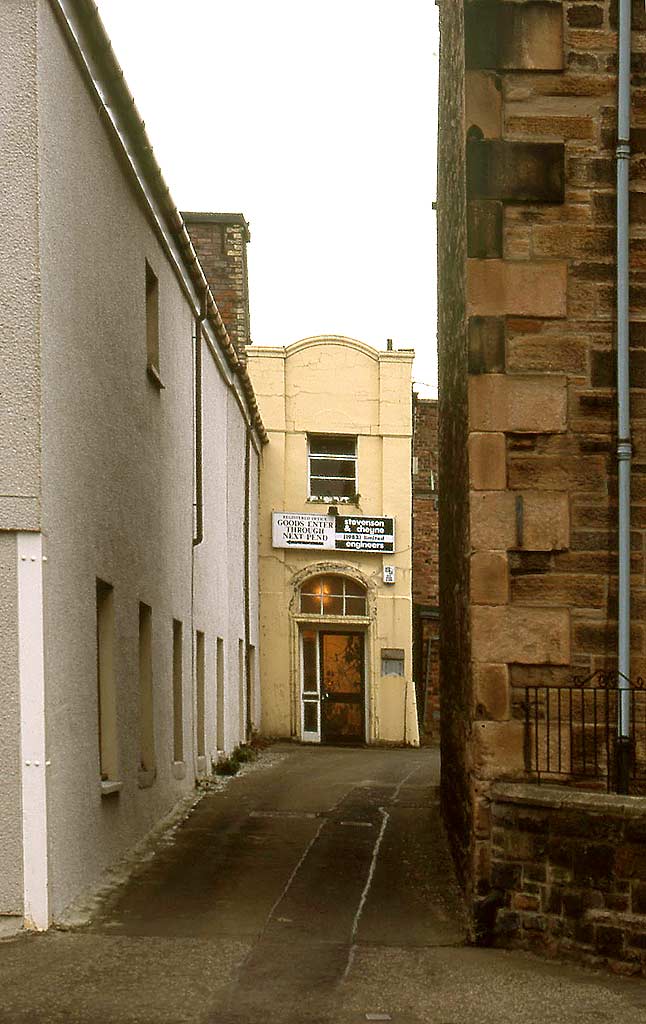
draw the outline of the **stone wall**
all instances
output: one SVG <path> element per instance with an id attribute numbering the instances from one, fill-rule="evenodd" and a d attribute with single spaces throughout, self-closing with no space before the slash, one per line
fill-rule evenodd
<path id="1" fill-rule="evenodd" d="M 440 430 L 441 466 L 440 564 L 443 596 L 442 639 L 443 717 L 450 708 L 443 734 L 446 788 L 463 810 L 445 804 L 449 826 L 456 829 L 458 861 L 477 887 L 489 885 L 490 827 L 486 794 L 493 780 L 525 777 L 526 746 L 513 689 L 532 684 L 558 685 L 616 665 L 616 615 L 615 258 L 616 3 L 473 0 L 442 0 L 441 9 L 440 192 Z M 646 521 L 646 462 L 641 451 L 646 434 L 646 382 L 641 365 L 646 336 L 645 246 L 646 16 L 642 2 L 633 2 L 633 153 L 631 163 L 631 418 L 635 451 L 632 499 L 632 675 L 646 674 L 644 552 Z M 458 420 L 467 419 L 469 494 L 465 495 Z M 458 298 L 466 276 L 466 369 Z M 449 235 L 464 217 L 466 252 Z M 468 412 L 455 374 L 468 372 Z M 464 12 L 464 60 L 460 66 L 461 17 Z M 469 533 L 462 526 L 463 501 L 470 517 Z M 460 830 L 472 823 L 473 848 Z M 460 561 L 467 541 L 469 568 Z"/>
<path id="2" fill-rule="evenodd" d="M 428 739 L 436 739 L 439 734 L 440 704 L 439 695 L 439 625 L 438 472 L 437 399 L 421 399 L 414 395 L 413 416 L 413 556 L 414 676 L 416 682 L 418 712 L 422 734 Z"/>
<path id="3" fill-rule="evenodd" d="M 453 2 L 440 5 L 441 57 L 439 91 L 438 243 L 439 499 L 439 561 L 443 598 L 440 604 L 440 645 L 442 704 L 441 734 L 442 764 L 441 798 L 457 869 L 466 886 L 470 885 L 473 841 L 473 793 L 468 738 L 472 704 L 472 687 L 470 653 L 469 578 L 468 430 L 466 296 L 466 219 L 464 89 L 464 33 L 462 4 Z"/>
<path id="4" fill-rule="evenodd" d="M 490 921 L 494 933 L 489 937 L 497 944 L 518 946 L 553 955 L 576 957 L 597 966 L 609 966 L 614 972 L 646 975 L 646 808 L 641 798 L 566 791 L 561 788 L 496 784 L 492 792 L 492 856 L 491 879 L 495 894 Z"/>

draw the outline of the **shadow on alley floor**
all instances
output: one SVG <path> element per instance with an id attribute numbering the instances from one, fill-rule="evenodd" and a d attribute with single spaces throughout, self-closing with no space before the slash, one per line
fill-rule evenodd
<path id="1" fill-rule="evenodd" d="M 642 1024 L 646 1018 L 646 986 L 514 953 L 466 948 L 460 901 L 440 823 L 438 800 L 439 763 L 437 751 L 319 748 L 277 745 L 265 757 L 267 764 L 232 780 L 223 791 L 206 795 L 186 820 L 81 929 L 22 937 L 0 943 L 0 1021 L 18 1024 L 344 1024 L 386 1019 L 403 1024 L 494 1024 L 616 1022 Z"/>

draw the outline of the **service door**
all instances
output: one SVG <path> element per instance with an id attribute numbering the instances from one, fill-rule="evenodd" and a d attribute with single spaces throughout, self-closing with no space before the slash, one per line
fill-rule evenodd
<path id="1" fill-rule="evenodd" d="M 324 742 L 358 744 L 365 741 L 364 712 L 364 634 L 360 632 L 320 632 L 321 695 L 321 737 Z"/>

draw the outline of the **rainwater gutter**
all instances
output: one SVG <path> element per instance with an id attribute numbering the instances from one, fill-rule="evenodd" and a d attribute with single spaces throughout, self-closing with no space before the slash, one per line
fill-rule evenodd
<path id="1" fill-rule="evenodd" d="M 620 794 L 628 791 L 631 746 L 630 663 L 630 514 L 632 445 L 630 437 L 629 312 L 629 214 L 631 25 L 631 0 L 619 0 L 618 15 L 618 106 L 616 160 L 617 230 L 616 253 L 617 313 L 617 444 L 618 478 L 618 704 L 616 770 L 615 787 Z"/>

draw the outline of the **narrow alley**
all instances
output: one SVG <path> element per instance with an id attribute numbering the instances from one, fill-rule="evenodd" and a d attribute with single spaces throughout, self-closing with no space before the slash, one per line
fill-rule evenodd
<path id="1" fill-rule="evenodd" d="M 437 750 L 306 748 L 285 744 L 271 747 L 253 769 L 231 780 L 222 791 L 207 794 L 180 827 L 158 842 L 155 852 L 82 928 L 16 937 L 0 944 L 1 1022 L 20 1024 L 242 1024 L 386 1020 L 439 1024 L 531 1022 L 643 1021 L 646 1004 L 644 984 L 542 962 L 528 955 L 465 947 L 459 897 L 441 827 L 437 799 L 439 764 Z"/>

